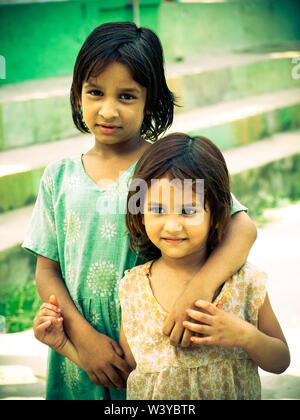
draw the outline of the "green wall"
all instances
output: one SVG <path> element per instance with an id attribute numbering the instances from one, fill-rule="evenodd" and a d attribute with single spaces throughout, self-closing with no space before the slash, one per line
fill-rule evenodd
<path id="1" fill-rule="evenodd" d="M 28 80 L 67 75 L 72 74 L 76 57 L 83 42 L 92 30 L 103 23 L 111 21 L 133 21 L 133 13 L 132 6 L 127 5 L 127 0 L 84 0 L 80 1 L 67 1 L 0 5 L 0 55 L 6 58 L 6 79 L 0 79 L 0 85 Z M 150 27 L 154 32 L 158 30 L 158 17 L 157 8 L 160 0 L 142 0 L 140 10 L 141 25 Z"/>
<path id="2" fill-rule="evenodd" d="M 261 47 L 300 40 L 300 0 L 252 0 L 203 3 L 181 3 L 177 1 L 170 2 L 161 0 L 140 0 L 140 25 L 150 27 L 160 36 L 167 61 L 183 60 L 197 54 L 227 51 L 249 50 Z M 68 75 L 72 73 L 75 59 L 84 40 L 95 27 L 109 21 L 133 21 L 133 10 L 129 0 L 79 0 L 59 1 L 7 0 L 0 5 L 0 57 L 4 57 L 6 66 L 6 79 L 1 78 L 2 73 L 0 69 L 0 85 L 35 79 Z"/>
<path id="3" fill-rule="evenodd" d="M 255 49 L 255 53 L 261 47 L 300 40 L 300 0 L 245 0 L 243 1 L 230 1 L 206 3 L 177 3 L 163 2 L 159 10 L 159 18 L 160 26 L 159 33 L 164 46 L 166 59 L 170 61 L 178 61 L 202 53 L 248 50 Z"/>

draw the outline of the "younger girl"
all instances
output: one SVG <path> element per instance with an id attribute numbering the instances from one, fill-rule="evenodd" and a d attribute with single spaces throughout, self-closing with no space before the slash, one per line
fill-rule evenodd
<path id="1" fill-rule="evenodd" d="M 38 197 L 27 236 L 23 246 L 37 255 L 36 284 L 42 300 L 47 303 L 50 295 L 55 293 L 64 317 L 64 327 L 78 354 L 80 368 L 57 352 L 50 350 L 46 399 L 125 399 L 124 387 L 130 368 L 118 343 L 120 328 L 120 305 L 117 293 L 118 283 L 125 271 L 143 262 L 129 249 L 129 236 L 126 232 L 125 218 L 128 187 L 138 160 L 147 149 L 152 147 L 148 140 L 155 141 L 171 124 L 173 119 L 174 99 L 167 86 L 164 73 L 162 49 L 157 36 L 149 29 L 137 28 L 133 23 L 107 23 L 95 29 L 83 44 L 76 60 L 71 91 L 71 101 L 73 117 L 76 126 L 80 131 L 94 134 L 94 147 L 83 155 L 58 160 L 47 167 L 42 178 Z M 256 231 L 254 225 L 239 203 L 234 202 L 230 222 L 224 239 L 201 269 L 178 298 L 164 324 L 164 330 L 174 345 L 179 342 L 184 328 L 182 322 L 187 319 L 185 311 L 199 298 L 211 301 L 215 289 L 244 263 L 255 239 Z M 183 346 L 189 344 L 189 336 L 185 330 L 182 341 Z M 49 314 L 45 308 L 44 315 Z"/>
<path id="2" fill-rule="evenodd" d="M 195 309 L 186 311 L 194 321 L 184 322 L 185 327 L 204 335 L 192 337 L 192 341 L 198 345 L 188 348 L 173 347 L 162 333 L 164 319 L 179 295 L 193 276 L 204 264 L 213 248 L 220 242 L 230 218 L 231 201 L 227 168 L 221 153 L 213 143 L 202 137 L 191 138 L 183 134 L 173 134 L 161 140 L 145 153 L 136 168 L 133 180 L 145 181 L 148 187 L 144 195 L 139 194 L 144 212 L 133 214 L 128 212 L 126 218 L 133 250 L 154 256 L 153 260 L 127 271 L 120 283 L 120 296 L 122 312 L 122 324 L 120 341 L 129 364 L 134 368 L 127 381 L 127 399 L 260 399 L 261 389 L 257 366 L 274 373 L 282 373 L 289 366 L 289 351 L 283 334 L 271 307 L 266 291 L 266 275 L 250 263 L 245 264 L 216 291 L 213 303 L 199 300 L 195 303 Z M 60 329 L 59 344 L 62 352 L 78 363 L 76 351 L 64 334 L 54 311 L 47 319 L 38 314 L 35 323 L 35 335 L 47 344 L 54 345 L 54 332 Z M 187 200 L 186 187 L 180 188 L 178 184 L 174 186 L 174 179 L 183 183 L 187 180 L 194 181 L 193 190 Z M 204 179 L 204 202 L 199 201 L 199 193 L 195 187 L 196 180 Z M 134 194 L 131 190 L 128 199 L 128 203 Z"/>

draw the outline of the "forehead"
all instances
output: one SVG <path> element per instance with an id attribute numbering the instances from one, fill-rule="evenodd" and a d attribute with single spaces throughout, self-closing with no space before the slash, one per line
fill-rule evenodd
<path id="1" fill-rule="evenodd" d="M 171 199 L 175 201 L 180 200 L 184 200 L 185 201 L 189 200 L 194 201 L 202 197 L 204 190 L 204 184 L 203 180 L 197 180 L 187 179 L 183 180 L 178 178 L 170 179 L 168 177 L 164 177 L 159 179 L 152 179 L 148 187 L 147 201 L 151 201 L 156 200 L 163 201 L 167 201 Z"/>
<path id="2" fill-rule="evenodd" d="M 134 79 L 132 73 L 130 69 L 127 65 L 117 62 L 112 63 L 108 64 L 104 67 L 102 66 L 100 71 L 98 73 L 96 65 L 95 69 L 92 74 L 85 83 L 90 83 L 95 85 L 108 84 L 108 83 L 122 85 L 141 86 Z"/>

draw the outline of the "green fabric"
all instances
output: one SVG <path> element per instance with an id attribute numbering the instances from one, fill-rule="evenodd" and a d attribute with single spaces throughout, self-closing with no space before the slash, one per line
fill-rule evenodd
<path id="1" fill-rule="evenodd" d="M 38 196 L 27 235 L 23 247 L 32 252 L 54 260 L 59 261 L 66 286 L 78 310 L 96 330 L 118 341 L 120 325 L 120 305 L 115 292 L 117 283 L 122 277 L 125 270 L 145 262 L 139 259 L 129 248 L 124 217 L 129 182 L 134 171 L 136 163 L 114 183 L 106 188 L 101 189 L 86 175 L 80 157 L 73 159 L 63 159 L 49 165 L 43 175 Z M 102 388 L 93 384 L 86 373 L 64 357 L 50 350 L 48 364 L 47 390 L 46 399 L 125 399 L 125 391 Z"/>
<path id="2" fill-rule="evenodd" d="M 117 341 L 119 340 L 120 320 L 120 304 L 118 297 L 117 285 L 125 270 L 144 263 L 129 248 L 124 216 L 129 185 L 136 163 L 119 177 L 118 181 L 101 190 L 87 175 L 84 170 L 81 157 L 65 158 L 50 164 L 46 169 L 42 178 L 38 196 L 27 235 L 22 247 L 32 252 L 59 262 L 66 287 L 78 310 L 95 329 Z M 125 391 L 102 388 L 93 384 L 86 373 L 70 361 L 52 350 L 49 351 L 46 399 L 52 400 L 83 399 L 95 400 L 104 399 L 126 399 Z M 246 209 L 233 197 L 233 212 Z"/>
<path id="3" fill-rule="evenodd" d="M 244 211 L 246 212 L 248 211 L 247 207 L 246 207 L 239 202 L 234 195 L 234 194 L 231 193 L 232 201 L 231 215 L 232 215 L 240 211 Z"/>

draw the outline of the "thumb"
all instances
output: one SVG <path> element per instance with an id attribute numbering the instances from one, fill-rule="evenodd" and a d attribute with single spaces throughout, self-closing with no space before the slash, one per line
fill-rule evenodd
<path id="1" fill-rule="evenodd" d="M 49 298 L 49 303 L 53 305 L 58 307 L 59 306 L 58 303 L 57 299 L 55 295 L 51 295 Z"/>

